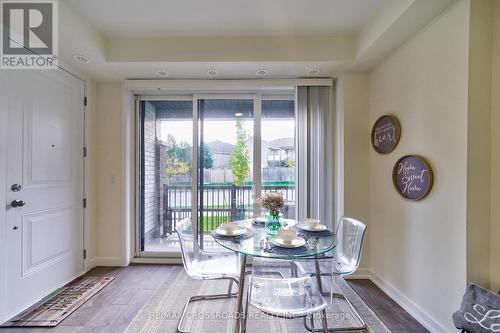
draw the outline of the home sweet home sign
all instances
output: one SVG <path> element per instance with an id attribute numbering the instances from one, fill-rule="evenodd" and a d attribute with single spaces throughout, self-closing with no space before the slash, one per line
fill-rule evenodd
<path id="1" fill-rule="evenodd" d="M 431 190 L 433 185 L 433 173 L 430 164 L 422 157 L 418 155 L 406 155 L 399 159 L 396 163 L 393 169 L 393 183 L 397 191 L 405 198 L 411 200 L 420 200 L 427 196 Z"/>

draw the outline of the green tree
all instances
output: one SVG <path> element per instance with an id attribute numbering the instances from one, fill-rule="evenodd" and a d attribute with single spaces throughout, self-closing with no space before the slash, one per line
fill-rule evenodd
<path id="1" fill-rule="evenodd" d="M 184 141 L 177 143 L 176 138 L 168 134 L 166 142 L 167 176 L 172 176 L 178 174 L 183 174 L 190 171 L 192 162 L 192 146 L 188 142 Z M 213 167 L 214 161 L 214 156 L 207 144 L 203 144 L 203 154 L 204 168 L 209 169 Z"/>
<path id="2" fill-rule="evenodd" d="M 210 169 L 213 167 L 214 161 L 214 156 L 211 150 L 207 144 L 203 144 L 203 165 L 205 169 Z"/>
<path id="3" fill-rule="evenodd" d="M 247 134 L 242 120 L 236 120 L 236 129 L 237 133 L 236 142 L 234 149 L 231 155 L 230 162 L 232 169 L 233 179 L 235 184 L 239 185 L 243 185 L 249 176 L 250 170 L 250 160 L 246 144 Z"/>
<path id="4" fill-rule="evenodd" d="M 169 134 L 167 137 L 166 144 L 166 154 L 167 158 L 173 160 L 177 159 L 177 143 L 175 137 Z"/>
<path id="5" fill-rule="evenodd" d="M 177 144 L 175 137 L 168 135 L 166 142 L 166 162 L 167 166 L 166 171 L 169 177 L 179 174 L 184 174 L 190 171 L 191 163 L 191 145 L 183 141 Z"/>
<path id="6" fill-rule="evenodd" d="M 187 164 L 191 165 L 192 159 L 192 146 L 188 143 L 186 141 L 182 141 L 177 145 L 176 155 L 179 161 L 181 161 Z"/>

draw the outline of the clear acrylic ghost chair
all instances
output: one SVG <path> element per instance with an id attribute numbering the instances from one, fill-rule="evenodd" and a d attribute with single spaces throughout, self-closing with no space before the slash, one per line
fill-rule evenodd
<path id="1" fill-rule="evenodd" d="M 269 315 L 286 319 L 305 318 L 305 321 L 309 317 L 314 328 L 313 314 L 323 311 L 327 306 L 327 304 L 310 276 L 306 275 L 302 276 L 291 275 L 290 261 L 278 259 L 268 259 L 255 257 L 253 259 L 252 272 L 250 276 L 249 288 L 247 290 L 247 304 L 244 311 L 248 312 L 248 304 Z M 249 316 L 245 314 L 243 327 L 246 327 L 246 318 Z"/>
<path id="2" fill-rule="evenodd" d="M 237 293 L 231 293 L 232 289 L 233 283 L 239 284 L 239 258 L 235 253 L 222 250 L 219 252 L 212 250 L 208 252 L 201 249 L 198 244 L 196 235 L 194 235 L 192 221 L 188 218 L 177 223 L 176 230 L 180 240 L 181 251 L 183 264 L 186 272 L 191 278 L 196 279 L 208 280 L 225 279 L 229 280 L 229 285 L 227 293 L 212 295 L 198 295 L 190 297 L 185 305 L 177 327 L 177 332 L 182 333 L 188 333 L 181 330 L 181 325 L 189 305 L 191 302 L 228 298 L 237 297 Z"/>
<path id="3" fill-rule="evenodd" d="M 358 268 L 361 260 L 364 241 L 367 228 L 365 224 L 355 219 L 347 217 L 342 217 L 339 222 L 336 229 L 336 233 L 338 240 L 337 246 L 331 251 L 318 258 L 319 262 L 328 262 L 331 266 L 330 272 L 325 271 L 320 273 L 321 276 L 326 276 L 331 278 L 333 283 L 333 276 L 346 276 L 354 273 Z M 342 299 L 348 304 L 360 323 L 363 323 L 358 327 L 351 327 L 339 329 L 340 331 L 361 330 L 366 328 L 366 324 L 356 311 L 345 295 L 333 292 L 333 289 L 329 292 L 320 291 L 323 295 Z M 312 276 L 316 275 L 314 267 L 310 267 L 309 262 L 305 261 L 300 261 L 296 263 L 300 273 Z M 306 325 L 307 330 L 312 330 L 312 328 Z M 329 331 L 336 331 L 334 329 L 329 328 Z"/>

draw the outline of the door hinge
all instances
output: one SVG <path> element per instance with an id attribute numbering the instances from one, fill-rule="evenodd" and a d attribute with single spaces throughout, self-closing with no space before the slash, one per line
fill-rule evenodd
<path id="1" fill-rule="evenodd" d="M 83 249 L 83 259 L 86 259 L 87 257 L 87 250 L 85 249 Z"/>
<path id="2" fill-rule="evenodd" d="M 84 96 L 84 101 L 83 99 L 84 106 L 87 106 L 87 96 Z"/>
<path id="3" fill-rule="evenodd" d="M 87 147 L 83 147 L 83 157 L 87 157 Z"/>
<path id="4" fill-rule="evenodd" d="M 83 208 L 87 208 L 87 200 L 85 197 L 83 200 Z"/>

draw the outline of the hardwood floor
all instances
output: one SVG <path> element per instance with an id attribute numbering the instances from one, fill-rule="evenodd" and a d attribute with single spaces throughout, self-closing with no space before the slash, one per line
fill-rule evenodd
<path id="1" fill-rule="evenodd" d="M 100 333 L 121 333 L 125 329 L 149 298 L 168 276 L 171 270 L 169 265 L 133 265 L 125 268 L 115 267 L 96 267 L 85 275 L 92 276 L 115 276 L 116 278 L 113 282 L 73 313 L 56 328 L 0 328 L 0 333 L 71 333 L 76 332 L 89 333 L 93 332 Z M 379 317 L 392 332 L 399 333 L 429 332 L 370 281 L 366 280 L 348 280 L 349 284 L 360 296 L 363 300 Z"/>
<path id="2" fill-rule="evenodd" d="M 381 320 L 388 327 L 391 332 L 398 333 L 417 333 L 430 332 L 425 328 L 407 312 L 388 296 L 370 280 L 354 280 L 347 280 L 348 283 L 371 309 Z"/>

